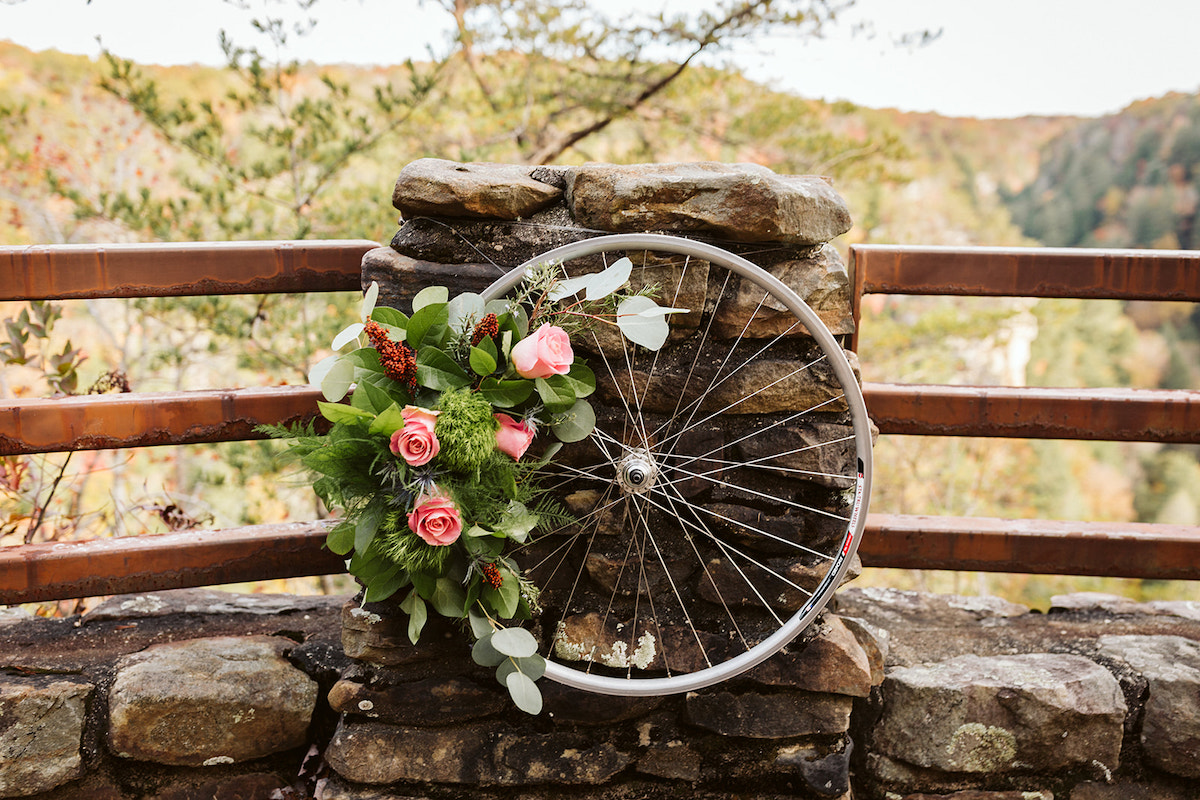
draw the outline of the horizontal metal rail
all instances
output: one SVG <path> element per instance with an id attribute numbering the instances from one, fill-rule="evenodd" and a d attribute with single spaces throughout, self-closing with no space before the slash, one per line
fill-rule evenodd
<path id="1" fill-rule="evenodd" d="M 345 572 L 345 560 L 323 547 L 330 522 L 321 521 L 250 526 L 241 528 L 210 531 L 194 530 L 162 535 L 148 535 L 77 542 L 35 544 L 0 548 L 0 605 L 214 585 Z"/>
<path id="2" fill-rule="evenodd" d="M 76 597 L 95 596 L 345 572 L 343 559 L 323 547 L 330 521 L 249 526 L 242 528 L 0 548 L 0 605 Z M 1186 526 L 869 514 L 859 553 L 865 566 L 1049 574 L 1070 574 L 1157 579 L 1200 580 L 1200 530 Z"/>
<path id="3" fill-rule="evenodd" d="M 869 414 L 882 433 L 891 434 L 1162 442 L 1167 443 L 1200 443 L 1200 392 L 1188 391 L 1133 389 L 1071 389 L 1020 387 L 993 387 L 865 383 L 863 390 Z"/>
<path id="4" fill-rule="evenodd" d="M 21 454 L 234 441 L 266 438 L 254 430 L 259 424 L 290 424 L 309 420 L 316 414 L 320 391 L 310 386 L 294 386 L 159 393 L 140 393 L 15 400 L 0 406 L 0 456 Z"/>
<path id="5" fill-rule="evenodd" d="M 253 294 L 360 290 L 361 256 L 379 244 L 366 240 L 282 241 L 124 244 L 39 245 L 19 247 L 0 247 L 0 300 L 40 300 L 182 296 L 190 295 Z"/>
<path id="6" fill-rule="evenodd" d="M 849 248 L 853 288 L 852 311 L 855 327 L 850 349 L 857 350 L 862 297 L 867 294 L 989 296 L 1176 301 L 1200 302 L 1200 251 L 1156 250 L 1112 250 L 1081 248 L 903 246 L 899 245 L 853 245 Z"/>
<path id="7" fill-rule="evenodd" d="M 864 566 L 1098 576 L 1154 579 L 1200 580 L 1200 530 L 1192 526 L 1153 524 L 1080 522 L 878 514 L 868 514 L 865 533 L 858 551 Z"/>
<path id="8" fill-rule="evenodd" d="M 1118 389 L 1093 390 L 939 386 L 867 383 L 863 388 L 870 415 L 882 434 L 892 434 L 1200 443 L 1200 392 Z M 310 385 L 248 389 L 88 396 L 16 400 L 0 407 L 0 455 L 206 443 L 264 438 L 254 430 L 257 425 L 303 423 L 314 417 L 321 392 Z"/>
<path id="9" fill-rule="evenodd" d="M 1119 250 L 1027 247 L 1023 248 L 973 247 L 969 248 L 884 245 L 853 245 L 850 251 L 853 259 L 857 294 L 1003 296 L 1111 299 L 1178 300 L 1200 302 L 1200 251 L 1142 250 Z"/>

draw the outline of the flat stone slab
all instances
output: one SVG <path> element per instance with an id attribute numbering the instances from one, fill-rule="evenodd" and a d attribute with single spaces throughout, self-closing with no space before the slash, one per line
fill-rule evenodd
<path id="1" fill-rule="evenodd" d="M 340 607 L 345 601 L 345 597 L 318 595 L 311 596 L 278 594 L 242 594 L 201 589 L 182 589 L 152 593 L 119 595 L 107 599 L 85 616 L 87 622 L 158 617 L 181 613 L 211 615 L 240 614 L 267 615 L 314 612 L 328 613 Z"/>
<path id="2" fill-rule="evenodd" d="M 109 700 L 109 748 L 120 757 L 172 765 L 203 766 L 240 762 L 304 745 L 318 695 L 318 684 L 284 658 L 295 643 L 278 637 L 252 636 L 196 639 L 153 646 L 119 660 Z"/>
<path id="3" fill-rule="evenodd" d="M 21 677 L 0 675 L 0 797 L 17 797 L 42 793 L 80 776 L 82 768 L 81 744 L 88 698 L 93 689 L 93 684 L 79 680 L 55 677 Z"/>
<path id="4" fill-rule="evenodd" d="M 1149 696 L 1146 701 L 1141 736 L 1145 759 L 1155 766 L 1173 774 L 1189 778 L 1200 778 L 1200 643 L 1178 636 L 1125 635 L 1100 637 L 1099 654 L 1123 661 L 1145 677 L 1149 685 Z"/>
<path id="5" fill-rule="evenodd" d="M 686 701 L 687 718 L 691 724 L 722 735 L 760 739 L 843 734 L 849 727 L 852 699 L 846 696 L 795 691 L 779 691 L 771 693 L 719 691 L 688 695 Z"/>
<path id="6" fill-rule="evenodd" d="M 819 176 L 784 176 L 756 164 L 693 163 L 628 165 L 590 164 L 567 170 L 567 205 L 575 220 L 582 226 L 613 232 L 659 231 L 705 233 L 737 241 L 780 242 L 813 246 L 827 242 L 851 228 L 851 218 L 844 200 Z"/>
<path id="7" fill-rule="evenodd" d="M 442 159 L 424 158 L 410 163 L 402 169 L 395 185 L 392 198 L 393 204 L 405 217 L 432 216 L 516 219 L 527 217 L 557 201 L 563 195 L 560 188 L 535 179 L 531 175 L 534 168 L 500 163 L 461 163 Z"/>
<path id="8" fill-rule="evenodd" d="M 1113 675 L 1090 659 L 1068 654 L 1037 653 L 1024 655 L 983 657 L 968 655 L 937 663 L 891 670 L 883 685 L 884 712 L 874 731 L 873 750 L 889 758 L 950 773 L 996 773 L 1030 771 L 1053 771 L 1097 763 L 1114 772 L 1118 768 L 1126 706 L 1121 689 Z"/>

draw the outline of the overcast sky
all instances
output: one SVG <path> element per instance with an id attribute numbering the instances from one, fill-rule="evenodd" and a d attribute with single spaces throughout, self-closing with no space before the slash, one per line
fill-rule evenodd
<path id="1" fill-rule="evenodd" d="M 823 41 L 802 43 L 785 37 L 769 37 L 725 55 L 753 78 L 807 97 L 850 100 L 861 105 L 965 116 L 1004 117 L 1038 114 L 1101 115 L 1119 110 L 1135 100 L 1175 91 L 1200 92 L 1200 0 L 1143 0 L 1139 3 L 1091 0 L 860 0 Z M 51 48 L 95 56 L 100 51 L 96 38 L 120 56 L 147 63 L 223 63 L 217 39 L 221 27 L 245 38 L 250 14 L 218 0 L 7 0 L 0 0 L 0 36 L 35 50 Z M 318 62 L 391 63 L 422 57 L 430 43 L 444 47 L 448 18 L 435 4 L 409 0 L 322 0 L 315 6 L 320 22 L 314 35 L 298 40 L 297 57 Z M 939 40 L 911 51 L 893 43 L 902 33 L 920 29 L 942 30 Z M 602 0 L 596 7 L 690 7 L 696 0 Z M 873 23 L 874 37 L 851 33 L 862 20 Z"/>

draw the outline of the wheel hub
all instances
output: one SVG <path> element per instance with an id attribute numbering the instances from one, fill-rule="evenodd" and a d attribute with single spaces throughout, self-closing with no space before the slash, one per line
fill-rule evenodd
<path id="1" fill-rule="evenodd" d="M 636 450 L 626 454 L 617 465 L 617 482 L 626 493 L 644 493 L 652 487 L 658 474 L 658 468 L 650 454 L 644 450 Z"/>

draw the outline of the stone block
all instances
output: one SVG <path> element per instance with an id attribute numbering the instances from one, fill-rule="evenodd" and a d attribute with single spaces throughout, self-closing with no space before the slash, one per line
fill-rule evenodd
<path id="1" fill-rule="evenodd" d="M 1186 787 L 1175 785 L 1169 786 L 1157 784 L 1125 781 L 1116 781 L 1111 783 L 1098 781 L 1086 781 L 1073 787 L 1068 800 L 1195 800 L 1196 794 L 1194 786 Z"/>
<path id="2" fill-rule="evenodd" d="M 1123 661 L 1147 678 L 1149 693 L 1145 703 L 1141 734 L 1145 760 L 1152 765 L 1173 774 L 1189 778 L 1200 778 L 1200 643 L 1179 636 L 1143 635 L 1104 636 L 1099 639 L 1099 653 Z"/>
<path id="3" fill-rule="evenodd" d="M 299 614 L 335 610 L 346 598 L 276 594 L 235 593 L 202 589 L 181 589 L 153 593 L 120 595 L 108 598 L 85 615 L 82 621 L 86 624 L 106 620 L 120 620 L 167 616 L 174 614 L 197 614 L 223 616 L 236 614 L 267 615 Z"/>
<path id="4" fill-rule="evenodd" d="M 930 794 L 922 793 L 905 795 L 902 800 L 1054 800 L 1054 793 L 1045 790 L 1025 791 L 1002 791 L 967 790 L 946 794 Z"/>
<path id="5" fill-rule="evenodd" d="M 556 204 L 525 219 L 513 220 L 420 217 L 405 220 L 390 242 L 392 250 L 409 257 L 447 264 L 487 264 L 496 277 L 556 247 L 598 235 L 577 226 L 564 206 Z"/>
<path id="6" fill-rule="evenodd" d="M 497 737 L 495 750 L 496 782 L 505 785 L 555 784 L 560 785 L 595 785 L 605 783 L 627 767 L 631 761 L 631 757 L 608 742 L 594 742 L 584 737 L 561 733 L 543 734 L 529 734 L 505 733 Z"/>
<path id="7" fill-rule="evenodd" d="M 854 332 L 851 291 L 847 269 L 838 251 L 832 245 L 823 245 L 813 254 L 805 258 L 795 258 L 770 265 L 767 270 L 791 289 L 815 312 L 825 326 L 835 335 L 847 335 Z M 767 338 L 779 335 L 799 335 L 807 332 L 803 325 L 793 330 L 797 317 L 774 296 L 764 297 L 763 289 L 752 282 L 743 279 L 738 281 L 730 299 L 721 305 L 714 321 L 713 329 L 718 336 L 735 337 L 740 334 L 755 338 Z M 755 317 L 747 329 L 746 320 L 752 313 Z M 752 254 L 748 260 L 756 261 Z"/>
<path id="8" fill-rule="evenodd" d="M 884 712 L 874 731 L 872 751 L 922 767 L 954 773 L 999 773 L 1029 771 L 1056 771 L 1095 763 L 1114 771 L 1118 766 L 1126 705 L 1116 678 L 1096 663 L 1080 656 L 1045 653 L 985 658 L 969 655 L 938 663 L 892 670 L 883 684 Z"/>
<path id="9" fill-rule="evenodd" d="M 982 597 L 930 593 L 877 587 L 849 588 L 839 594 L 839 610 L 843 615 L 859 617 L 879 626 L 918 627 L 969 627 L 978 625 L 981 621 L 1013 619 L 1030 613 L 1030 608 L 994 596 Z"/>
<path id="10" fill-rule="evenodd" d="M 399 609 L 395 602 L 372 603 L 364 606 L 352 599 L 344 604 L 342 611 L 342 644 L 345 654 L 349 657 L 377 665 L 393 667 L 425 663 L 437 674 L 445 675 L 449 664 L 460 672 L 470 668 L 470 642 L 450 621 L 440 617 L 432 617 L 422 632 L 419 644 L 414 645 L 408 637 L 408 616 Z"/>
<path id="11" fill-rule="evenodd" d="M 423 260 L 404 255 L 389 247 L 371 249 L 363 255 L 361 266 L 361 280 L 365 288 L 375 281 L 379 284 L 378 305 L 394 307 L 407 313 L 411 310 L 411 299 L 422 289 L 431 285 L 445 286 L 453 296 L 466 292 L 479 292 L 504 273 L 491 265 L 472 262 L 452 264 Z"/>
<path id="12" fill-rule="evenodd" d="M 650 746 L 637 760 L 636 769 L 639 773 L 665 779 L 695 782 L 701 778 L 702 758 L 696 751 L 681 741 L 676 740 L 665 744 Z"/>
<path id="13" fill-rule="evenodd" d="M 82 680 L 56 677 L 19 677 L 3 675 L 0 679 L 0 798 L 21 797 L 45 792 L 80 776 L 82 769 L 81 740 L 85 722 L 87 701 L 93 689 L 93 685 Z"/>
<path id="14" fill-rule="evenodd" d="M 686 716 L 691 724 L 721 735 L 761 739 L 840 734 L 848 731 L 852 702 L 849 697 L 798 691 L 784 691 L 772 693 L 718 691 L 701 693 L 688 693 L 686 700 Z"/>
<path id="15" fill-rule="evenodd" d="M 818 627 L 818 634 L 800 646 L 786 648 L 751 670 L 744 676 L 761 684 L 799 689 L 812 692 L 860 697 L 869 695 L 872 684 L 872 669 L 867 653 L 858 640 L 840 618 L 827 614 Z"/>
<path id="16" fill-rule="evenodd" d="M 442 728 L 416 728 L 348 718 L 342 718 L 325 752 L 325 759 L 340 776 L 354 782 L 369 784 L 387 784 L 404 781 L 461 784 L 491 783 L 494 774 L 493 753 L 497 726 L 479 724 Z"/>
<path id="17" fill-rule="evenodd" d="M 318 684 L 284 658 L 294 643 L 280 638 L 255 636 L 196 639 L 157 645 L 119 660 L 109 698 L 109 748 L 120 757 L 174 765 L 203 766 L 240 762 L 304 745 L 318 695 Z"/>
<path id="18" fill-rule="evenodd" d="M 332 709 L 340 713 L 355 714 L 394 724 L 428 727 L 438 727 L 479 719 L 512 707 L 507 695 L 495 681 L 487 687 L 463 677 L 453 676 L 410 681 L 388 681 L 382 671 L 370 680 L 347 678 L 338 681 L 329 692 L 328 701 Z"/>
<path id="19" fill-rule="evenodd" d="M 657 231 L 707 233 L 737 241 L 776 242 L 811 245 L 824 243 L 849 230 L 852 221 L 845 203 L 824 179 L 813 176 L 783 176 L 756 164 L 697 163 L 628 165 L 588 164 L 567 171 L 567 204 L 578 224 L 611 232 Z"/>
<path id="20" fill-rule="evenodd" d="M 808 744 L 791 745 L 782 748 L 776 753 L 775 763 L 776 769 L 793 771 L 800 776 L 806 786 L 819 797 L 826 798 L 841 797 L 850 791 L 850 759 L 853 749 L 852 742 L 846 738 L 839 747 L 820 747 Z"/>
<path id="21" fill-rule="evenodd" d="M 462 163 L 432 158 L 423 158 L 412 162 L 403 168 L 394 187 L 392 198 L 393 206 L 406 217 L 423 216 L 472 217 L 515 219 L 527 217 L 559 200 L 563 193 L 561 188 L 535 179 L 531 176 L 532 168 L 516 165 L 493 163 Z"/>

